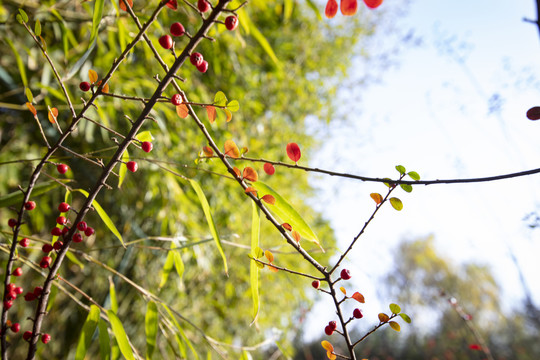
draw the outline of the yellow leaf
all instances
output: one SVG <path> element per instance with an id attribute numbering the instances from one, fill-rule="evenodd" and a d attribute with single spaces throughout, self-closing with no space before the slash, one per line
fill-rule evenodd
<path id="1" fill-rule="evenodd" d="M 274 261 L 274 257 L 272 253 L 268 250 L 265 250 L 264 254 L 266 258 L 267 258 L 270 263 L 272 263 Z"/>
<path id="2" fill-rule="evenodd" d="M 224 154 L 233 158 L 237 158 L 240 156 L 240 152 L 237 146 L 233 140 L 227 140 L 225 143 L 224 147 L 225 151 Z"/>
<path id="3" fill-rule="evenodd" d="M 184 119 L 189 115 L 189 111 L 186 105 L 185 104 L 181 104 L 177 106 L 176 107 L 176 111 L 179 116 Z"/>
<path id="4" fill-rule="evenodd" d="M 231 111 L 230 111 L 227 109 L 224 110 L 226 114 L 226 122 L 230 122 L 232 119 L 232 115 Z"/>
<path id="5" fill-rule="evenodd" d="M 334 350 L 333 345 L 329 342 L 325 340 L 321 342 L 322 347 L 329 352 L 333 352 Z"/>
<path id="6" fill-rule="evenodd" d="M 400 327 L 399 323 L 398 323 L 394 321 L 390 321 L 389 324 L 392 329 L 399 332 L 400 331 Z"/>
<path id="7" fill-rule="evenodd" d="M 96 82 L 98 80 L 98 76 L 96 72 L 94 70 L 90 69 L 88 72 L 89 79 L 92 84 Z"/>
<path id="8" fill-rule="evenodd" d="M 341 292 L 345 295 L 346 295 L 346 289 L 344 287 L 340 287 Z"/>
<path id="9" fill-rule="evenodd" d="M 30 102 L 26 102 L 26 104 L 28 108 L 32 113 L 35 117 L 37 114 L 37 112 L 35 108 Z"/>
<path id="10" fill-rule="evenodd" d="M 48 118 L 51 123 L 56 123 L 58 114 L 59 113 L 57 108 L 50 108 L 48 114 Z"/>
<path id="11" fill-rule="evenodd" d="M 382 203 L 383 198 L 382 197 L 379 193 L 371 193 L 370 196 L 376 203 L 377 205 Z"/>
<path id="12" fill-rule="evenodd" d="M 381 323 L 382 322 L 387 322 L 389 320 L 389 316 L 384 313 L 380 313 L 379 312 L 378 317 Z"/>

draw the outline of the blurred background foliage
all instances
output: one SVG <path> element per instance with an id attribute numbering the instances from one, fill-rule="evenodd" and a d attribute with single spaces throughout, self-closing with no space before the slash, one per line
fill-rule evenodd
<path id="1" fill-rule="evenodd" d="M 139 162 L 139 172 L 129 175 L 118 190 L 116 177 L 110 176 L 111 190 L 103 190 L 97 199 L 130 245 L 124 250 L 94 211 L 85 220 L 96 229 L 96 237 L 75 246 L 103 264 L 92 263 L 75 253 L 83 267 L 66 259 L 60 274 L 103 306 L 110 307 L 109 280 L 115 284 L 120 317 L 134 346 L 143 354 L 145 349 L 144 318 L 147 300 L 136 289 L 104 268 L 109 266 L 158 296 L 207 335 L 227 345 L 213 343 L 185 321 L 179 323 L 201 357 L 240 358 L 244 346 L 251 347 L 242 355 L 260 359 L 279 358 L 282 351 L 292 357 L 294 350 L 292 343 L 313 300 L 306 292 L 311 283 L 303 278 L 261 270 L 261 307 L 257 325 L 249 326 L 253 318 L 249 279 L 249 252 L 251 219 L 251 204 L 236 183 L 223 176 L 224 169 L 217 160 L 195 161 L 206 141 L 192 120 L 179 118 L 169 102 L 158 103 L 144 129 L 154 136 L 154 150 L 149 155 L 132 146 L 128 155 Z M 308 150 L 318 144 L 307 133 L 304 120 L 309 114 L 330 121 L 335 109 L 332 101 L 340 81 L 345 79 L 355 45 L 372 34 L 374 24 L 358 16 L 331 27 L 320 20 L 311 2 L 284 0 L 274 1 L 253 0 L 242 10 L 241 23 L 249 22 L 251 29 L 241 26 L 232 33 L 219 24 L 209 34 L 216 42 L 204 41 L 198 48 L 210 65 L 207 74 L 200 74 L 188 63 L 178 73 L 186 81 L 180 84 L 192 102 L 210 103 L 220 89 L 230 100 L 239 99 L 240 109 L 229 124 L 222 117 L 210 126 L 204 108 L 196 110 L 220 146 L 228 139 L 249 148 L 249 156 L 285 161 L 285 143 L 296 141 L 304 151 L 303 164 L 309 163 Z M 33 117 L 27 109 L 19 58 L 42 125 L 51 144 L 59 135 L 47 119 L 47 106 L 59 108 L 59 126 L 66 128 L 72 117 L 51 70 L 29 34 L 15 19 L 18 7 L 28 12 L 31 27 L 39 19 L 48 51 L 64 81 L 77 110 L 82 109 L 82 98 L 89 98 L 77 88 L 81 81 L 88 81 L 88 69 L 94 69 L 101 78 L 138 31 L 131 18 L 114 4 L 106 0 L 96 45 L 84 62 L 79 61 L 89 47 L 94 1 L 1 1 L 0 6 L 1 37 L 0 48 L 0 196 L 16 191 L 18 185 L 25 187 L 33 166 L 46 150 Z M 253 164 L 262 179 L 288 199 L 311 225 L 327 251 L 323 255 L 311 243 L 303 243 L 323 265 L 334 252 L 335 240 L 327 222 L 303 201 L 311 195 L 306 173 L 279 169 L 271 178 L 263 174 L 261 162 Z M 42 327 L 55 340 L 38 350 L 50 358 L 72 357 L 87 312 L 60 290 Z M 149 98 L 157 85 L 153 75 L 161 77 L 165 74 L 146 45 L 141 41 L 109 82 L 111 93 Z M 32 238 L 32 245 L 19 254 L 36 262 L 40 257 L 42 242 L 50 241 L 50 229 L 54 227 L 58 204 L 64 199 L 65 190 L 60 187 L 32 199 L 39 205 L 26 218 L 21 234 Z M 76 152 L 106 161 L 115 149 L 114 135 L 88 121 L 83 121 L 65 145 Z M 130 126 L 125 116 L 135 119 L 142 108 L 141 103 L 101 96 L 87 116 L 123 134 Z M 194 35 L 202 19 L 180 0 L 177 12 L 165 8 L 147 34 L 168 65 L 175 59 L 156 42 L 173 22 L 179 21 Z M 310 273 L 314 272 L 262 218 L 260 247 L 273 250 L 276 264 Z M 101 173 L 100 168 L 66 152 L 57 152 L 54 161 L 69 164 L 70 188 L 89 190 Z M 184 177 L 196 180 L 207 196 L 229 263 L 229 276 L 224 275 L 223 266 L 195 192 Z M 186 268 L 181 279 L 173 270 L 164 286 L 159 288 L 162 270 L 171 242 L 176 243 Z M 161 327 L 156 358 L 192 358 L 190 353 L 184 357 L 169 327 Z M 20 299 L 10 312 L 12 321 L 20 320 L 23 332 L 29 328 L 34 309 Z M 158 2 L 134 2 L 134 10 L 144 24 Z M 7 220 L 15 212 L 4 207 L 0 210 L 2 243 L 11 241 Z M 28 290 L 42 282 L 36 272 L 26 268 L 22 286 Z M 15 358 L 24 354 L 21 336 L 9 336 Z M 43 182 L 59 176 L 53 164 L 48 164 L 39 180 Z M 253 33 L 261 33 L 276 54 L 274 59 Z M 76 192 L 70 202 L 76 210 L 84 199 Z M 69 292 L 85 304 L 88 300 L 67 286 Z M 185 37 L 176 39 L 177 52 L 188 41 Z M 91 349 L 91 358 L 98 357 L 97 341 Z M 237 160 L 236 165 L 241 169 L 248 164 Z M 165 96 L 175 94 L 171 86 Z M 7 256 L 1 256 L 3 270 Z M 234 0 L 231 9 L 241 3 Z"/>

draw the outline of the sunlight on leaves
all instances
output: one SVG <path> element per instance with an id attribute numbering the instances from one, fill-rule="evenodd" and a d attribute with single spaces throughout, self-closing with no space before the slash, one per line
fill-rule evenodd
<path id="1" fill-rule="evenodd" d="M 98 76 L 95 70 L 89 69 L 88 72 L 89 79 L 92 84 L 96 82 L 98 80 Z"/>
<path id="2" fill-rule="evenodd" d="M 258 179 L 258 175 L 256 171 L 253 168 L 249 167 L 245 167 L 243 171 L 243 177 L 244 179 L 249 181 L 256 182 Z"/>
<path id="3" fill-rule="evenodd" d="M 224 155 L 228 156 L 232 158 L 237 158 L 240 156 L 240 152 L 237 146 L 233 140 L 227 140 L 224 145 Z"/>
<path id="4" fill-rule="evenodd" d="M 184 119 L 188 117 L 189 113 L 189 111 L 186 105 L 184 104 L 179 104 L 181 105 L 176 106 L 176 111 L 179 116 Z"/>

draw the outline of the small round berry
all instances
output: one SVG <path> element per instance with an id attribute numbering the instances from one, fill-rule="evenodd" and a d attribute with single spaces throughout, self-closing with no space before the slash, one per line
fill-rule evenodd
<path id="1" fill-rule="evenodd" d="M 53 250 L 53 246 L 51 244 L 47 243 L 42 246 L 42 251 L 47 254 Z"/>
<path id="2" fill-rule="evenodd" d="M 89 82 L 84 81 L 79 84 L 79 87 L 81 91 L 85 92 L 89 91 L 91 86 Z"/>
<path id="3" fill-rule="evenodd" d="M 19 267 L 15 269 L 12 274 L 13 276 L 17 276 L 17 277 L 22 275 L 23 273 L 23 271 L 21 267 Z"/>
<path id="4" fill-rule="evenodd" d="M 173 45 L 173 41 L 170 35 L 163 35 L 158 40 L 160 45 L 165 49 L 171 49 Z"/>
<path id="5" fill-rule="evenodd" d="M 180 23 L 178 22 L 174 22 L 170 27 L 170 32 L 172 36 L 178 37 L 184 35 L 185 31 L 185 30 L 184 26 Z"/>
<path id="6" fill-rule="evenodd" d="M 360 309 L 357 308 L 353 310 L 353 314 L 354 318 L 355 318 L 359 319 L 363 317 L 363 315 Z"/>
<path id="7" fill-rule="evenodd" d="M 203 73 L 207 72 L 208 68 L 208 62 L 205 60 L 203 60 L 201 64 L 197 66 L 197 70 L 202 73 Z"/>
<path id="8" fill-rule="evenodd" d="M 36 205 L 37 204 L 33 201 L 30 201 L 26 202 L 24 206 L 27 211 L 31 211 L 31 210 L 35 209 Z"/>
<path id="9" fill-rule="evenodd" d="M 190 55 L 190 61 L 192 64 L 193 65 L 197 67 L 198 66 L 202 63 L 204 59 L 202 54 L 195 52 Z"/>
<path id="10" fill-rule="evenodd" d="M 351 278 L 351 277 L 350 273 L 348 269 L 343 269 L 341 272 L 341 279 L 346 280 L 352 279 Z"/>
<path id="11" fill-rule="evenodd" d="M 7 285 L 7 290 L 8 292 L 13 291 L 15 290 L 16 286 L 14 283 L 11 283 Z"/>
<path id="12" fill-rule="evenodd" d="M 24 238 L 19 241 L 19 245 L 25 248 L 28 247 L 30 242 L 28 238 Z"/>
<path id="13" fill-rule="evenodd" d="M 63 202 L 59 204 L 58 209 L 59 211 L 63 213 L 69 211 L 70 207 L 70 205 L 64 202 Z"/>
<path id="14" fill-rule="evenodd" d="M 32 336 L 32 332 L 30 331 L 25 331 L 24 335 L 23 333 L 23 338 L 24 340 L 28 341 L 30 340 Z"/>
<path id="15" fill-rule="evenodd" d="M 30 292 L 28 292 L 28 293 L 24 295 L 24 297 L 25 301 L 30 302 L 28 301 L 32 301 L 36 299 L 36 295 L 34 293 Z"/>
<path id="16" fill-rule="evenodd" d="M 60 228 L 56 227 L 51 230 L 51 234 L 54 236 L 61 236 L 62 234 L 62 230 Z"/>
<path id="17" fill-rule="evenodd" d="M 85 231 L 87 227 L 87 223 L 83 221 L 82 221 L 77 224 L 77 229 L 81 231 Z"/>
<path id="18" fill-rule="evenodd" d="M 61 241 L 56 241 L 53 246 L 54 250 L 58 250 L 57 251 L 61 250 L 63 246 L 63 242 Z"/>
<path id="19" fill-rule="evenodd" d="M 204 12 L 202 13 L 209 11 L 210 9 L 210 4 L 205 0 L 198 0 L 198 4 L 197 4 L 199 11 Z"/>
<path id="20" fill-rule="evenodd" d="M 136 172 L 138 168 L 138 164 L 134 161 L 130 161 L 126 163 L 127 169 L 132 172 Z"/>
<path id="21" fill-rule="evenodd" d="M 70 228 L 66 226 L 64 226 L 62 230 L 62 235 L 64 236 L 69 232 Z"/>
<path id="22" fill-rule="evenodd" d="M 34 289 L 33 294 L 37 297 L 39 297 L 42 293 L 43 292 L 43 288 L 40 286 L 36 286 Z"/>
<path id="23" fill-rule="evenodd" d="M 61 174 L 65 174 L 68 170 L 69 169 L 67 165 L 65 164 L 58 164 L 57 167 L 57 171 Z"/>
<path id="24" fill-rule="evenodd" d="M 73 235 L 73 242 L 78 243 L 82 242 L 83 240 L 82 236 L 80 236 L 82 235 L 78 233 Z"/>
<path id="25" fill-rule="evenodd" d="M 14 292 L 18 295 L 22 294 L 23 292 L 23 288 L 21 287 L 16 287 L 14 290 Z"/>
<path id="26" fill-rule="evenodd" d="M 7 310 L 13 305 L 13 301 L 11 300 L 5 300 L 3 303 L 4 308 Z"/>
<path id="27" fill-rule="evenodd" d="M 11 217 L 8 221 L 8 225 L 10 228 L 14 228 L 18 224 L 16 219 L 12 218 Z"/>
<path id="28" fill-rule="evenodd" d="M 320 286 L 320 281 L 318 280 L 314 280 L 312 283 L 312 287 L 316 289 L 318 289 Z"/>
<path id="29" fill-rule="evenodd" d="M 230 16 L 228 16 L 225 20 L 225 24 L 226 28 L 230 31 L 232 31 L 236 29 L 238 25 L 238 19 L 236 16 L 232 15 Z"/>
<path id="30" fill-rule="evenodd" d="M 328 324 L 328 326 L 334 330 L 337 329 L 337 325 L 336 321 L 330 321 Z"/>
<path id="31" fill-rule="evenodd" d="M 17 293 L 15 291 L 12 291 L 8 292 L 5 296 L 5 300 L 10 301 L 15 300 L 17 296 Z"/>
<path id="32" fill-rule="evenodd" d="M 328 325 L 327 325 L 324 330 L 325 330 L 325 333 L 329 336 L 331 336 L 333 334 L 334 330 L 333 328 Z"/>
<path id="33" fill-rule="evenodd" d="M 48 256 L 44 256 L 41 260 L 40 263 L 40 267 L 43 268 L 47 268 L 51 265 L 52 261 L 52 258 Z"/>
<path id="34" fill-rule="evenodd" d="M 143 151 L 148 153 L 152 151 L 153 147 L 153 146 L 152 142 L 146 141 L 144 142 L 142 142 L 141 146 Z"/>
<path id="35" fill-rule="evenodd" d="M 20 330 L 20 324 L 18 323 L 13 323 L 10 328 L 11 328 L 11 329 L 14 333 L 18 333 Z"/>
<path id="36" fill-rule="evenodd" d="M 183 102 L 182 97 L 180 94 L 176 94 L 171 97 L 171 103 L 176 106 L 180 105 Z"/>
<path id="37" fill-rule="evenodd" d="M 58 216 L 56 220 L 57 224 L 61 225 L 65 225 L 67 223 L 67 219 L 63 216 Z"/>
<path id="38" fill-rule="evenodd" d="M 95 230 L 91 227 L 87 227 L 87 228 L 84 233 L 86 233 L 84 234 L 88 237 L 94 234 L 95 232 Z"/>
<path id="39" fill-rule="evenodd" d="M 41 339 L 42 343 L 46 344 L 51 341 L 51 336 L 48 334 L 46 333 L 42 335 Z"/>

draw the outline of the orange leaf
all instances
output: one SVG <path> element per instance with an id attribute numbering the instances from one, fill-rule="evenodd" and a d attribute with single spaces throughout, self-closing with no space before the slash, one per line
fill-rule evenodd
<path id="1" fill-rule="evenodd" d="M 301 152 L 299 146 L 295 143 L 288 143 L 286 147 L 286 151 L 289 158 L 296 163 L 301 157 Z"/>
<path id="2" fill-rule="evenodd" d="M 243 178 L 249 181 L 256 182 L 258 179 L 258 175 L 256 171 L 253 168 L 249 167 L 245 167 L 243 171 Z"/>
<path id="3" fill-rule="evenodd" d="M 98 80 L 98 76 L 96 72 L 94 70 L 90 69 L 88 72 L 89 79 L 92 84 L 96 82 Z"/>
<path id="4" fill-rule="evenodd" d="M 287 223 L 284 223 L 280 225 L 282 226 L 282 227 L 289 231 L 293 230 L 292 229 L 292 226 L 291 225 Z"/>
<path id="5" fill-rule="evenodd" d="M 256 197 L 257 195 L 257 190 L 253 187 L 248 187 L 245 189 L 245 193 L 253 193 Z"/>
<path id="6" fill-rule="evenodd" d="M 366 5 L 368 7 L 372 9 L 376 8 L 382 4 L 383 0 L 364 0 L 364 2 Z"/>
<path id="7" fill-rule="evenodd" d="M 297 243 L 299 243 L 301 239 L 301 237 L 299 233 L 297 231 L 293 230 L 291 233 L 292 237 L 296 240 Z"/>
<path id="8" fill-rule="evenodd" d="M 341 292 L 345 295 L 346 295 L 346 289 L 344 287 L 340 287 Z"/>
<path id="9" fill-rule="evenodd" d="M 267 258 L 270 263 L 272 263 L 274 261 L 274 257 L 272 253 L 268 250 L 265 250 L 264 254 L 266 258 Z"/>
<path id="10" fill-rule="evenodd" d="M 354 15 L 357 11 L 358 6 L 357 1 L 358 0 L 341 0 L 341 11 L 343 15 L 349 16 Z"/>
<path id="11" fill-rule="evenodd" d="M 126 5 L 125 0 L 120 0 L 119 4 L 121 9 L 124 11 L 127 11 L 127 9 Z M 131 9 L 133 5 L 133 0 L 127 0 L 127 4 L 128 4 Z"/>
<path id="12" fill-rule="evenodd" d="M 371 193 L 370 196 L 376 203 L 377 205 L 381 204 L 383 200 L 382 196 L 378 193 Z"/>
<path id="13" fill-rule="evenodd" d="M 356 300 L 361 303 L 365 303 L 365 301 L 364 297 L 361 293 L 357 292 L 356 292 L 350 297 Z"/>
<path id="14" fill-rule="evenodd" d="M 233 170 L 235 173 L 237 177 L 241 178 L 241 174 L 240 170 L 236 167 L 234 167 Z"/>
<path id="15" fill-rule="evenodd" d="M 206 106 L 206 109 L 207 113 L 210 123 L 212 123 L 215 121 L 216 115 L 216 110 L 214 106 Z"/>
<path id="16" fill-rule="evenodd" d="M 275 172 L 275 170 L 274 166 L 270 163 L 265 163 L 263 167 L 264 171 L 269 175 L 273 175 Z"/>
<path id="17" fill-rule="evenodd" d="M 338 9 L 338 5 L 336 0 L 329 0 L 327 3 L 325 10 L 325 16 L 328 18 L 333 18 L 337 13 Z"/>
<path id="18" fill-rule="evenodd" d="M 334 349 L 331 343 L 325 340 L 321 342 L 322 347 L 329 352 L 333 352 L 334 350 Z"/>
<path id="19" fill-rule="evenodd" d="M 169 0 L 166 5 L 168 7 L 174 10 L 178 9 L 177 8 L 177 0 Z"/>
<path id="20" fill-rule="evenodd" d="M 109 93 L 109 86 L 107 82 L 103 87 L 102 90 L 103 93 Z"/>
<path id="21" fill-rule="evenodd" d="M 387 314 L 383 313 L 379 313 L 378 316 L 378 317 L 381 323 L 382 322 L 387 322 L 389 320 L 389 316 Z"/>
<path id="22" fill-rule="evenodd" d="M 241 153 L 242 155 L 248 153 L 249 151 L 249 149 L 248 148 L 244 146 L 243 148 L 242 146 Z"/>
<path id="23" fill-rule="evenodd" d="M 30 111 L 31 111 L 34 116 L 38 115 L 37 114 L 37 112 L 35 108 L 30 102 L 26 102 L 26 105 Z"/>
<path id="24" fill-rule="evenodd" d="M 59 113 L 57 108 L 50 108 L 48 114 L 48 118 L 50 122 L 54 124 L 57 120 L 57 117 Z"/>
<path id="25" fill-rule="evenodd" d="M 213 152 L 212 148 L 208 147 L 209 146 L 204 146 L 203 148 L 203 152 L 205 156 L 209 157 L 213 156 Z"/>
<path id="26" fill-rule="evenodd" d="M 276 200 L 275 199 L 272 195 L 268 194 L 266 195 L 265 195 L 260 199 L 267 203 L 273 205 L 274 205 Z"/>
<path id="27" fill-rule="evenodd" d="M 268 265 L 269 270 L 273 272 L 277 272 L 280 270 L 275 267 L 271 265 Z"/>
<path id="28" fill-rule="evenodd" d="M 232 112 L 227 109 L 224 110 L 226 114 L 226 122 L 230 122 L 232 119 Z"/>
<path id="29" fill-rule="evenodd" d="M 177 106 L 176 107 L 176 111 L 179 116 L 184 119 L 189 115 L 189 111 L 186 105 L 185 104 L 181 104 Z"/>
<path id="30" fill-rule="evenodd" d="M 331 352 L 329 351 L 327 351 L 327 356 L 329 360 L 336 360 L 337 358 L 337 356 Z"/>
<path id="31" fill-rule="evenodd" d="M 237 158 L 240 156 L 240 152 L 237 146 L 234 142 L 233 140 L 227 140 L 225 143 L 224 147 L 225 151 L 224 154 L 233 158 Z"/>

